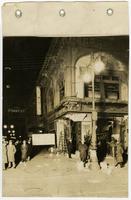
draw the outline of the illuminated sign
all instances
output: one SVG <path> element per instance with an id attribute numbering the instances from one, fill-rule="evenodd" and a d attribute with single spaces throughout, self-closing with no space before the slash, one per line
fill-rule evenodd
<path id="1" fill-rule="evenodd" d="M 42 114 L 41 109 L 41 89 L 38 85 L 36 88 L 36 115 L 41 115 Z"/>
<path id="2" fill-rule="evenodd" d="M 50 133 L 52 134 L 48 133 L 48 134 L 43 133 L 45 134 L 32 134 L 32 144 L 35 145 L 55 145 L 55 134 Z"/>

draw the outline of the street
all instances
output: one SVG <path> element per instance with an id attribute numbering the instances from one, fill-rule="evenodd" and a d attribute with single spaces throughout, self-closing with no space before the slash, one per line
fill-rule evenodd
<path id="1" fill-rule="evenodd" d="M 66 155 L 62 155 L 50 154 L 42 150 L 41 152 L 25 164 L 27 165 L 25 167 L 23 163 L 18 165 L 15 169 L 11 168 L 3 171 L 3 197 L 37 197 L 35 196 L 43 197 L 128 197 L 128 167 L 126 166 L 123 168 L 113 168 L 111 173 L 105 173 L 100 170 L 96 172 L 94 172 L 87 168 L 82 168 L 80 165 L 79 156 L 73 155 L 71 160 Z"/>

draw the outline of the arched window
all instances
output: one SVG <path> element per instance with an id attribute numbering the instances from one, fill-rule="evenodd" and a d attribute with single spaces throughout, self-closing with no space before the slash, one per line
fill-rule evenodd
<path id="1" fill-rule="evenodd" d="M 54 89 L 50 88 L 47 95 L 47 104 L 48 112 L 52 111 L 54 107 L 54 97 L 53 90 Z"/>

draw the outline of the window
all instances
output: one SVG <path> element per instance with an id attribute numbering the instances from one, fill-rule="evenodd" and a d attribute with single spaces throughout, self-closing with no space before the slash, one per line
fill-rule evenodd
<path id="1" fill-rule="evenodd" d="M 52 111 L 54 107 L 54 99 L 53 90 L 51 87 L 49 91 L 48 90 L 47 98 L 47 102 L 48 112 Z"/>
<path id="2" fill-rule="evenodd" d="M 102 78 L 104 80 L 110 80 L 111 78 L 111 77 L 107 75 L 103 75 Z"/>
<path id="3" fill-rule="evenodd" d="M 59 85 L 60 99 L 60 101 L 64 98 L 65 94 L 65 87 L 64 80 L 60 80 Z"/>
<path id="4" fill-rule="evenodd" d="M 119 77 L 116 76 L 112 76 L 112 80 L 115 81 L 119 81 Z"/>
<path id="5" fill-rule="evenodd" d="M 91 99 L 92 95 L 92 85 L 87 83 L 84 83 L 84 97 L 87 98 L 85 97 L 90 97 Z M 101 97 L 100 90 L 100 83 L 99 82 L 95 82 L 94 88 L 95 92 L 95 98 L 100 98 Z"/>
<path id="6" fill-rule="evenodd" d="M 112 84 L 114 83 L 104 83 L 105 94 L 105 98 L 115 100 L 119 99 L 119 84 L 117 83 Z"/>

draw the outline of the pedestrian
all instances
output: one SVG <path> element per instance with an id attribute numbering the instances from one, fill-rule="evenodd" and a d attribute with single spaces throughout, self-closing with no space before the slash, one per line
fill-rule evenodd
<path id="1" fill-rule="evenodd" d="M 16 163 L 17 164 L 20 162 L 21 158 L 21 143 L 18 139 L 15 143 L 16 151 L 15 157 Z"/>
<path id="2" fill-rule="evenodd" d="M 31 158 L 32 150 L 32 144 L 30 139 L 28 140 L 28 144 L 27 157 L 28 162 Z"/>
<path id="3" fill-rule="evenodd" d="M 2 161 L 3 166 L 3 170 L 7 169 L 6 168 L 7 162 L 8 164 L 7 150 L 7 144 L 5 140 L 6 139 L 3 139 L 2 144 L 2 154 L 3 152 L 2 157 L 2 159 L 3 163 Z"/>
<path id="4" fill-rule="evenodd" d="M 80 159 L 83 163 L 84 168 L 85 167 L 87 162 L 88 150 L 88 148 L 86 144 L 82 144 L 80 141 L 79 145 Z"/>
<path id="5" fill-rule="evenodd" d="M 24 141 L 23 139 L 23 144 L 21 146 L 21 160 L 25 165 L 25 163 L 27 159 L 28 146 L 25 139 Z"/>
<path id="6" fill-rule="evenodd" d="M 69 158 L 73 158 L 71 157 L 72 149 L 72 140 L 71 139 L 67 139 L 66 143 L 67 141 L 67 146 L 68 154 Z"/>
<path id="7" fill-rule="evenodd" d="M 119 167 L 117 166 L 123 167 L 123 149 L 121 144 L 118 140 L 117 142 L 116 147 L 116 163 L 115 167 Z"/>
<path id="8" fill-rule="evenodd" d="M 12 142 L 12 140 L 9 140 L 9 145 L 8 143 L 7 148 L 8 162 L 8 168 L 11 168 L 11 165 L 14 169 L 15 167 L 15 156 L 16 150 L 15 146 Z"/>

